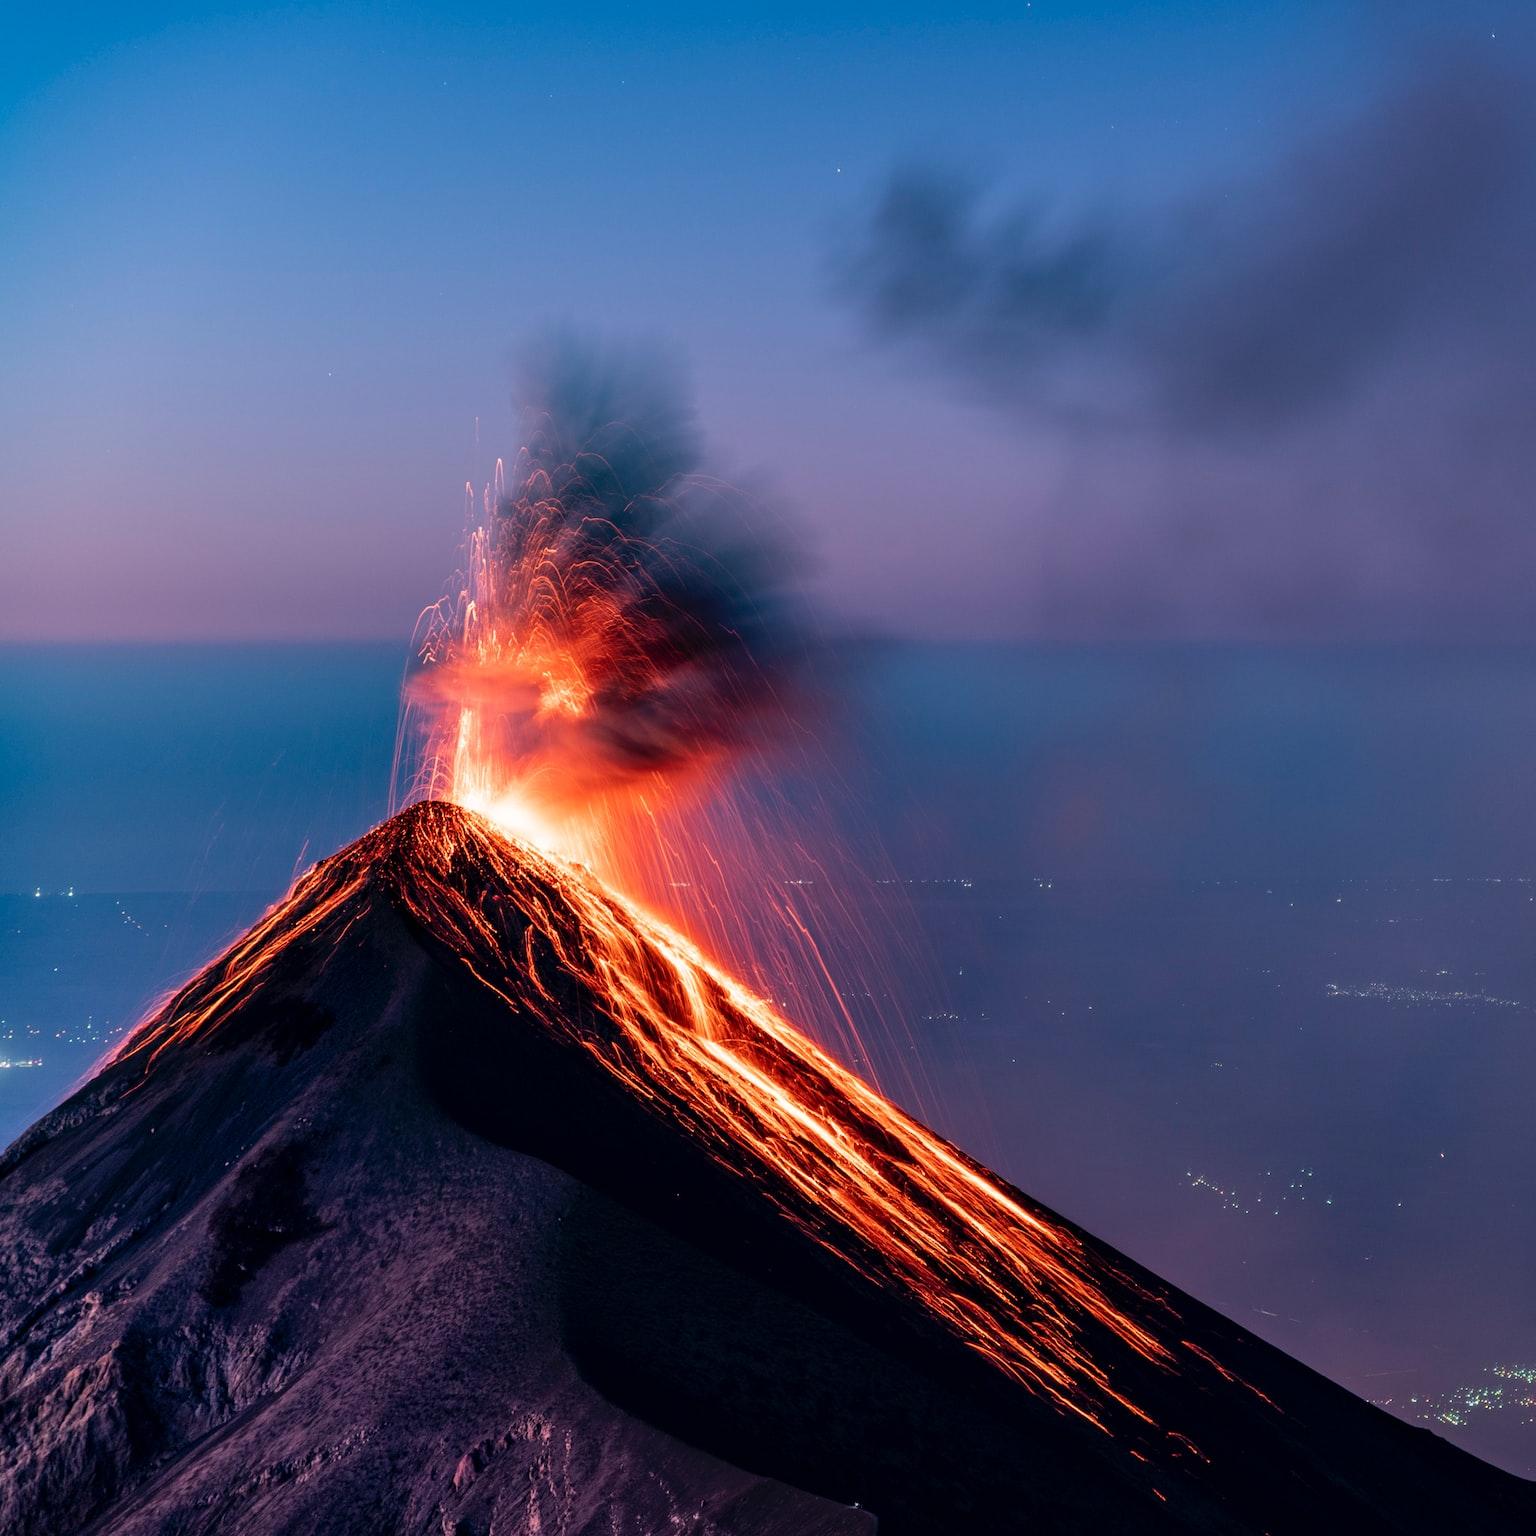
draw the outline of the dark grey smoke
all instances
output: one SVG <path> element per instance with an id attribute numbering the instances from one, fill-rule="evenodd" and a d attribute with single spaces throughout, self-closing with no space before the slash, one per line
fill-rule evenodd
<path id="1" fill-rule="evenodd" d="M 757 506 L 725 482 L 706 476 L 694 412 L 679 366 L 661 350 L 606 347 L 563 335 L 532 347 L 526 356 L 519 397 L 532 426 L 516 479 L 496 517 L 502 558 L 510 568 L 526 561 L 528 536 L 555 540 L 572 590 L 582 590 L 583 572 L 599 572 L 597 597 L 636 632 L 639 655 L 617 649 L 610 670 L 597 676 L 600 688 L 589 730 L 594 743 L 622 771 L 664 770 L 712 751 L 732 749 L 755 732 L 795 684 L 804 646 L 788 578 L 794 565 L 781 531 L 771 536 Z"/>
<path id="2" fill-rule="evenodd" d="M 576 658 L 587 697 L 578 713 L 549 712 L 537 678 L 518 665 L 503 665 L 484 675 L 455 671 L 458 651 L 430 649 L 412 695 L 422 702 L 469 686 L 492 706 L 506 736 L 506 759 L 539 762 L 575 793 L 586 775 L 607 786 L 639 773 L 671 771 L 744 746 L 784 720 L 786 695 L 796 687 L 805 656 L 801 607 L 789 583 L 794 564 L 781 530 L 771 531 L 760 505 L 703 472 L 699 434 L 679 367 L 659 348 L 602 346 L 561 333 L 530 346 L 521 357 L 517 390 L 525 444 L 513 462 L 506 487 L 490 511 L 486 544 L 492 596 L 480 605 L 482 624 L 537 651 Z M 433 664 L 450 663 L 446 681 Z"/>
<path id="3" fill-rule="evenodd" d="M 1302 126 L 1288 150 L 1247 180 L 1168 206 L 1066 220 L 1042 207 L 991 208 L 982 188 L 945 171 L 907 169 L 893 177 L 837 262 L 838 287 L 877 339 L 949 377 L 1063 460 L 1066 491 L 1020 495 L 1018 556 L 1032 575 L 1031 620 L 1051 627 L 1267 633 L 1536 630 L 1526 592 L 1536 572 L 1530 505 L 1536 482 L 1536 282 L 1536 126 L 1529 70 L 1444 54 L 1341 127 Z"/>
<path id="4" fill-rule="evenodd" d="M 842 287 L 880 337 L 920 347 L 1003 404 L 1135 425 L 1150 419 L 1193 431 L 1279 428 L 1339 400 L 1387 364 L 1407 341 L 1452 326 L 1502 324 L 1504 301 L 1527 293 L 1532 179 L 1532 117 L 1516 78 L 1460 67 L 1419 80 L 1349 129 L 1309 141 L 1270 175 L 1167 211 L 1063 226 L 1036 208 L 986 214 L 980 187 L 942 171 L 908 169 L 893 177 L 842 265 Z"/>

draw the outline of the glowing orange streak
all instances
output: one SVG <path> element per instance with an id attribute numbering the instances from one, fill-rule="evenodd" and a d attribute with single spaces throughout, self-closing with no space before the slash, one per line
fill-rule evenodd
<path id="1" fill-rule="evenodd" d="M 1150 1362 L 1172 1365 L 1172 1351 L 1110 1299 L 1105 1284 L 1135 1291 L 1123 1275 L 1094 1275 L 1094 1263 L 1075 1236 L 1028 1211 L 934 1136 L 820 1051 L 771 1007 L 712 965 L 693 944 L 580 871 L 500 840 L 491 829 L 464 820 L 436 850 L 446 875 L 464 843 L 473 844 L 473 862 L 489 860 L 550 952 L 553 979 L 546 981 L 539 947 L 525 938 L 522 967 L 511 970 L 499 928 L 445 879 L 405 893 L 407 904 L 433 933 L 458 931 L 468 941 L 461 953 L 478 978 L 514 1006 L 533 1007 L 550 1030 L 577 1040 L 635 1093 L 682 1123 L 721 1159 L 735 1166 L 744 1155 L 767 1173 L 762 1185 L 799 1227 L 879 1282 L 913 1294 L 956 1334 L 1010 1375 L 1102 1429 L 1108 1402 L 1150 1424 L 1150 1417 L 1116 1390 L 1081 1338 L 1090 1319 Z M 560 999 L 559 977 L 582 981 L 617 1034 L 592 1034 Z"/>
<path id="2" fill-rule="evenodd" d="M 1182 1346 L 1203 1361 L 1227 1382 L 1242 1386 L 1252 1393 L 1268 1406 L 1279 1411 L 1272 1399 L 1252 1384 L 1228 1369 L 1206 1351 L 1189 1340 L 1181 1340 Z"/>
<path id="3" fill-rule="evenodd" d="M 331 919 L 367 886 L 367 868 L 349 870 L 347 879 L 334 879 L 336 860 L 322 862 L 299 879 L 285 899 L 273 906 L 231 949 L 161 1004 L 145 1026 L 131 1034 L 109 1055 L 109 1062 L 143 1054 L 148 1068 L 169 1046 L 218 1021 L 268 974 L 281 957 L 304 939 L 327 928 Z M 329 938 L 337 944 L 366 909 L 358 906 Z"/>
<path id="4" fill-rule="evenodd" d="M 1147 1293 L 1055 1222 L 1027 1208 L 989 1176 L 825 1054 L 774 1009 L 707 959 L 694 944 L 580 870 L 505 838 L 480 817 L 443 804 L 419 805 L 301 878 L 292 895 L 181 993 L 120 1051 L 153 1063 L 170 1044 L 217 1025 L 293 946 L 308 938 L 332 947 L 381 893 L 401 906 L 519 1016 L 533 1015 L 553 1035 L 579 1045 L 639 1099 L 679 1126 L 730 1171 L 745 1177 L 811 1240 L 882 1287 L 913 1297 L 953 1335 L 1023 1386 L 1108 1433 L 1116 1411 L 1150 1426 L 1151 1416 L 1114 1386 L 1092 1340 L 1097 1327 L 1154 1366 L 1173 1368 L 1178 1346 L 1231 1382 L 1241 1380 L 1188 1339 L 1162 1339 L 1123 1308 L 1152 1306 L 1177 1321 L 1165 1298 Z M 1176 1446 L 1200 1456 L 1187 1439 L 1170 1431 Z"/>

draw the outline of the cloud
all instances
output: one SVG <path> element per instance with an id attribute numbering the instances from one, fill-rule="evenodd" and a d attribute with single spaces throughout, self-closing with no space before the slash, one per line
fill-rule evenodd
<path id="1" fill-rule="evenodd" d="M 1536 396 L 1536 284 L 1529 273 L 1536 232 L 1536 128 L 1523 75 L 1444 53 L 1341 128 L 1304 132 L 1262 173 L 1159 208 L 1119 209 L 1066 221 L 1043 207 L 992 208 L 983 188 L 942 171 L 906 169 L 893 177 L 837 260 L 836 286 L 874 336 L 999 412 L 1057 465 L 1055 487 L 1019 488 L 1021 554 L 1034 627 L 1230 634 L 1534 633 L 1536 442 L 1526 407 Z"/>
<path id="2" fill-rule="evenodd" d="M 410 689 L 433 739 L 455 742 L 465 706 L 474 706 L 499 738 L 498 762 L 513 783 L 539 785 L 544 805 L 580 802 L 637 783 L 653 791 L 659 776 L 692 774 L 758 742 L 767 728 L 788 722 L 783 700 L 796 688 L 807 645 L 799 624 L 802 605 L 788 586 L 791 551 L 767 537 L 746 498 L 701 471 L 701 449 L 690 399 L 675 359 L 650 347 L 618 346 L 558 332 L 531 344 L 520 358 L 518 396 L 527 440 L 486 496 L 482 524 L 466 556 L 472 574 L 464 589 L 430 611 Z"/>

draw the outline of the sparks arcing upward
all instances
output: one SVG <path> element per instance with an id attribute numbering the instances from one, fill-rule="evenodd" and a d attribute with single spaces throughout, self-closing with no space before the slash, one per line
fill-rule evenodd
<path id="1" fill-rule="evenodd" d="M 750 738 L 761 711 L 782 708 L 769 593 L 758 557 L 708 555 L 681 537 L 691 434 L 625 374 L 582 366 L 581 354 L 561 354 L 509 491 L 498 474 L 469 530 L 466 581 L 456 600 L 431 610 L 408 696 L 426 734 L 421 802 L 301 879 L 291 898 L 169 1004 L 126 1048 L 150 1062 L 171 1044 L 216 1027 L 292 945 L 313 937 L 332 942 L 381 892 L 509 1006 L 507 1027 L 537 1027 L 591 1056 L 635 1097 L 751 1185 L 801 1231 L 878 1286 L 909 1298 L 998 1370 L 1073 1416 L 1179 1459 L 1200 1455 L 1173 1427 L 1161 1428 L 1116 1380 L 1122 1367 L 1224 1369 L 1182 1338 L 1171 1307 L 849 1071 L 638 896 L 646 884 L 625 877 L 678 859 L 671 838 L 718 866 L 748 860 L 762 837 L 715 843 L 705 792 Z M 700 814 L 680 823 L 676 797 L 686 792 Z M 709 915 L 732 911 L 728 892 Z"/>
<path id="2" fill-rule="evenodd" d="M 471 806 L 511 832 L 621 880 L 655 832 L 660 812 L 681 797 L 706 798 L 714 775 L 757 736 L 767 716 L 782 719 L 793 645 L 778 582 L 783 555 L 753 530 L 747 499 L 699 474 L 691 418 L 672 382 L 653 360 L 566 345 L 549 348 L 527 385 L 523 409 L 531 429 L 508 481 L 501 464 L 479 497 L 469 494 L 464 573 L 459 590 L 425 614 L 407 696 L 416 727 L 425 738 L 413 789 Z"/>

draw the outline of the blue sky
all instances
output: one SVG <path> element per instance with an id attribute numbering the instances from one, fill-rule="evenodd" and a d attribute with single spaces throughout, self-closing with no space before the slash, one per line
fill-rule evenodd
<path id="1" fill-rule="evenodd" d="M 997 637 L 1051 630 L 1029 572 L 1080 471 L 1083 443 L 1007 417 L 871 340 L 832 289 L 834 257 L 896 166 L 936 163 L 1066 218 L 1159 207 L 1270 165 L 1302 130 L 1323 132 L 1379 93 L 1414 39 L 1373 6 L 1294 4 L 1038 4 L 991 8 L 592 9 L 395 6 L 36 8 L 9 32 L 0 78 L 0 525 L 12 555 L 0 573 L 0 636 L 15 639 L 398 637 L 451 573 L 464 484 L 515 447 L 507 356 L 519 338 L 555 320 L 605 334 L 659 338 L 686 357 L 717 464 L 768 493 L 806 536 L 827 601 L 852 621 L 921 634 Z M 1475 5 L 1457 18 L 1468 37 L 1484 23 Z"/>

